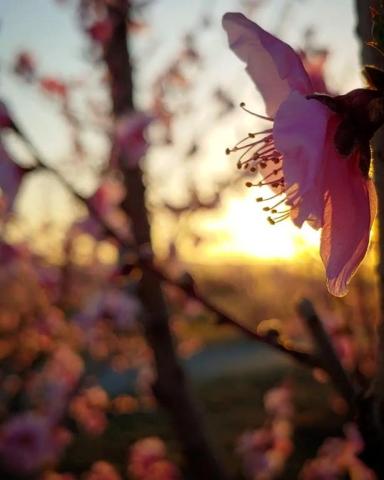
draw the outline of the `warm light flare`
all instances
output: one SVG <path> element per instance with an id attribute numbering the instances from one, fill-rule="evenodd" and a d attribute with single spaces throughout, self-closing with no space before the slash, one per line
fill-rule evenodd
<path id="1" fill-rule="evenodd" d="M 239 198 L 233 198 L 227 201 L 221 214 L 203 218 L 200 224 L 206 231 L 215 235 L 215 239 L 203 246 L 204 254 L 213 259 L 219 257 L 235 258 L 244 257 L 252 257 L 265 260 L 280 259 L 288 260 L 318 251 L 320 233 L 305 225 L 302 229 L 298 229 L 288 220 L 282 222 L 275 225 L 270 225 L 267 220 L 267 216 L 255 201 L 253 191 L 246 196 Z"/>

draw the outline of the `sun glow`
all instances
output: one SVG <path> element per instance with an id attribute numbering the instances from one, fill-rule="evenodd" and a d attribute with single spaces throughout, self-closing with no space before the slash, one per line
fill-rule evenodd
<path id="1" fill-rule="evenodd" d="M 254 195 L 250 194 L 243 197 L 228 199 L 221 215 L 213 216 L 200 221 L 200 225 L 205 231 L 214 237 L 204 246 L 204 254 L 213 259 L 220 257 L 232 258 L 251 257 L 263 260 L 281 259 L 288 260 L 313 254 L 319 247 L 319 233 L 308 226 L 298 229 L 288 220 L 272 225 L 268 223 L 267 216 L 256 202 Z"/>

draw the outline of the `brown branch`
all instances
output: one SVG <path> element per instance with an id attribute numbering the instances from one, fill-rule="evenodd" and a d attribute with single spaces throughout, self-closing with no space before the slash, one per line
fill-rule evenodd
<path id="1" fill-rule="evenodd" d="M 307 299 L 302 299 L 299 303 L 297 307 L 299 313 L 303 319 L 310 333 L 314 343 L 318 351 L 319 357 L 324 369 L 330 377 L 334 385 L 349 406 L 352 412 L 356 407 L 356 396 L 355 389 L 347 373 L 344 369 L 332 344 L 331 340 L 315 310 L 313 304 Z"/>
<path id="2" fill-rule="evenodd" d="M 145 310 L 143 317 L 143 325 L 146 338 L 153 352 L 157 376 L 153 389 L 159 404 L 167 410 L 180 441 L 190 471 L 194 478 L 204 480 L 223 480 L 227 477 L 209 442 L 199 409 L 194 401 L 184 372 L 178 360 L 172 335 L 169 325 L 169 314 L 158 277 L 149 269 L 144 269 L 140 284 L 139 295 Z M 114 27 L 112 36 L 104 47 L 103 57 L 109 73 L 109 81 L 114 117 L 117 122 L 121 116 L 134 112 L 132 70 L 128 46 L 127 28 L 130 12 L 129 2 L 119 0 L 107 6 L 108 15 Z M 120 153 L 119 163 L 122 171 L 127 194 L 122 206 L 132 221 L 132 232 L 138 249 L 144 246 L 151 252 L 151 234 L 146 203 L 146 191 L 142 172 L 139 166 L 127 169 L 124 154 Z"/>

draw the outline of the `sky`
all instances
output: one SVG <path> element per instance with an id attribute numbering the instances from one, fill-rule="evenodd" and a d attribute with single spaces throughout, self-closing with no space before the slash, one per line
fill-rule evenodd
<path id="1" fill-rule="evenodd" d="M 163 198 L 175 203 L 182 203 L 186 195 L 186 182 L 193 179 L 202 193 L 209 196 L 210 189 L 217 179 L 223 178 L 234 168 L 233 161 L 223 154 L 225 148 L 239 139 L 242 131 L 249 131 L 249 118 L 236 111 L 220 121 L 212 121 L 211 106 L 211 90 L 218 85 L 227 91 L 237 102 L 244 101 L 262 113 L 263 109 L 261 98 L 248 78 L 241 63 L 227 47 L 227 41 L 221 27 L 221 16 L 227 11 L 245 11 L 245 5 L 239 0 L 184 0 L 155 0 L 146 13 L 146 19 L 151 28 L 137 36 L 132 45 L 136 64 L 137 104 L 144 110 L 149 104 L 149 92 L 154 79 L 177 54 L 182 39 L 187 32 L 198 32 L 196 40 L 203 56 L 203 73 L 196 76 L 192 104 L 192 112 L 180 119 L 175 127 L 177 141 L 172 147 L 152 147 L 145 166 L 151 186 L 150 199 Z M 34 53 L 42 71 L 47 74 L 76 80 L 85 78 L 96 86 L 101 72 L 86 60 L 87 43 L 79 28 L 74 8 L 58 4 L 53 0 L 0 0 L 0 94 L 44 157 L 58 168 L 65 163 L 70 152 L 68 146 L 67 127 L 58 113 L 57 105 L 44 98 L 38 91 L 17 80 L 8 71 L 17 52 L 26 49 Z M 360 85 L 359 48 L 354 33 L 355 20 L 352 0 L 264 0 L 251 17 L 264 27 L 295 47 L 301 46 L 306 29 L 314 28 L 316 44 L 331 51 L 326 70 L 327 78 L 332 89 L 342 93 Z M 250 193 L 244 190 L 226 198 L 222 209 L 214 215 L 201 216 L 197 221 L 197 228 L 221 233 L 206 249 L 206 254 L 272 256 L 287 258 L 318 242 L 318 236 L 307 229 L 303 233 L 286 222 L 271 228 Z M 66 206 L 74 205 L 59 184 L 46 175 L 35 175 L 24 187 L 17 207 L 26 220 L 37 218 L 70 218 L 74 211 Z M 89 156 L 100 161 L 107 153 L 107 144 L 95 135 L 88 135 Z M 193 135 L 198 135 L 200 151 L 193 161 L 184 162 L 181 157 Z M 210 14 L 212 24 L 208 31 L 198 31 L 197 26 L 204 14 Z M 83 187 L 81 167 L 68 177 L 78 186 Z M 159 217 L 155 222 L 155 230 L 167 230 L 165 219 Z M 275 242 L 274 238 L 285 238 L 284 242 Z M 285 22 L 281 17 L 285 10 Z"/>

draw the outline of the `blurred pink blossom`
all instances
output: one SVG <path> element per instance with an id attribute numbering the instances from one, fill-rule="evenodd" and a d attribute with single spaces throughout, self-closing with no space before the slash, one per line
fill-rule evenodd
<path id="1" fill-rule="evenodd" d="M 101 182 L 99 186 L 92 196 L 88 199 L 88 203 L 96 210 L 106 223 L 126 239 L 130 238 L 130 230 L 126 215 L 120 207 L 120 205 L 125 195 L 125 191 L 123 186 L 119 180 L 111 177 L 106 177 Z M 98 240 L 103 240 L 106 236 L 104 228 L 93 214 L 91 210 L 89 216 L 73 224 L 69 234 L 69 241 L 72 241 L 76 234 L 81 233 L 86 233 Z"/>
<path id="2" fill-rule="evenodd" d="M 123 156 L 122 160 L 125 168 L 136 168 L 140 160 L 146 153 L 149 147 L 149 143 L 145 134 L 147 128 L 153 119 L 151 116 L 141 112 L 134 112 L 121 118 L 118 122 L 116 126 L 115 149 L 114 154 L 116 157 Z"/>
<path id="3" fill-rule="evenodd" d="M 36 62 L 34 56 L 30 52 L 26 51 L 22 51 L 17 54 L 15 59 L 13 69 L 15 73 L 24 79 L 28 81 L 32 81 L 36 74 Z"/>
<path id="4" fill-rule="evenodd" d="M 287 428 L 287 424 L 283 425 L 278 421 L 253 431 L 244 433 L 239 439 L 236 450 L 242 459 L 244 472 L 247 478 L 254 480 L 271 480 L 280 476 L 285 465 L 287 459 L 293 451 L 293 443 L 290 437 L 292 431 Z"/>
<path id="5" fill-rule="evenodd" d="M 71 415 L 84 430 L 90 434 L 95 435 L 101 435 L 104 431 L 107 425 L 106 409 L 109 405 L 109 398 L 105 391 L 101 387 L 97 386 L 83 391 L 72 400 L 70 407 Z"/>
<path id="6" fill-rule="evenodd" d="M 109 41 L 112 35 L 113 31 L 113 26 L 112 22 L 108 19 L 104 19 L 96 21 L 87 28 L 87 32 L 91 39 L 96 42 L 103 44 Z"/>
<path id="7" fill-rule="evenodd" d="M 280 386 L 268 390 L 264 397 L 264 404 L 267 414 L 276 417 L 285 418 L 291 418 L 294 412 L 292 401 L 292 390 L 289 384 L 285 383 Z"/>
<path id="8" fill-rule="evenodd" d="M 83 372 L 84 366 L 83 361 L 79 355 L 68 345 L 59 342 L 55 344 L 55 349 L 40 371 L 30 378 L 27 388 L 31 398 L 47 416 L 54 420 L 60 418 L 66 407 L 69 396 L 77 386 Z"/>
<path id="9" fill-rule="evenodd" d="M 242 459 L 243 469 L 247 478 L 254 480 L 272 480 L 280 476 L 284 468 L 286 462 L 293 450 L 292 436 L 293 432 L 292 420 L 294 413 L 294 409 L 292 401 L 292 390 L 290 384 L 286 382 L 279 386 L 268 390 L 264 396 L 264 405 L 267 417 L 264 423 L 260 428 L 246 432 L 240 436 L 237 443 L 236 450 Z"/>
<path id="10" fill-rule="evenodd" d="M 88 328 L 94 325 L 98 321 L 102 319 L 107 319 L 118 330 L 129 330 L 135 328 L 137 318 L 140 311 L 140 305 L 137 298 L 118 289 L 109 288 L 99 292 L 92 296 L 84 308 L 74 319 L 84 328 Z"/>
<path id="11" fill-rule="evenodd" d="M 47 418 L 32 412 L 28 412 L 19 415 L 12 418 L 2 425 L 0 431 L 0 461 L 5 469 L 11 473 L 25 475 L 33 473 L 44 467 L 46 464 L 54 462 L 68 443 L 69 437 L 66 431 L 50 424 Z"/>
<path id="12" fill-rule="evenodd" d="M 84 476 L 84 480 L 121 480 L 121 476 L 113 465 L 108 462 L 100 460 L 96 462 L 92 465 L 91 470 Z"/>
<path id="13" fill-rule="evenodd" d="M 128 465 L 128 472 L 137 480 L 180 480 L 181 478 L 180 473 L 176 466 L 166 459 L 166 447 L 163 441 L 157 437 L 148 437 L 138 441 L 131 447 Z"/>
<path id="14" fill-rule="evenodd" d="M 44 472 L 40 480 L 77 480 L 75 476 L 69 473 L 59 473 L 51 471 L 46 471 L 48 472 Z"/>
<path id="15" fill-rule="evenodd" d="M 274 224 L 290 217 L 299 228 L 306 220 L 313 228 L 322 228 L 320 253 L 326 270 L 328 290 L 336 296 L 344 296 L 348 290 L 348 283 L 366 254 L 369 243 L 370 230 L 376 211 L 376 197 L 373 183 L 368 174 L 370 160 L 369 139 L 381 123 L 381 118 L 370 122 L 367 111 L 369 103 L 379 100 L 380 91 L 359 89 L 341 97 L 314 96 L 314 88 L 299 56 L 286 44 L 265 31 L 239 13 L 226 13 L 223 18 L 223 25 L 228 34 L 230 46 L 239 58 L 247 64 L 247 71 L 262 95 L 266 105 L 267 117 L 260 117 L 270 122 L 270 127 L 260 132 L 251 133 L 226 153 L 241 152 L 238 167 L 260 174 L 262 178 L 255 183 L 247 182 L 247 186 L 270 187 L 273 194 L 257 198 L 258 202 L 273 201 L 263 209 L 270 213 L 269 222 Z"/>
<path id="16" fill-rule="evenodd" d="M 59 473 L 51 471 L 46 471 L 48 472 L 44 472 L 40 480 L 77 480 L 75 476 L 69 473 Z"/>
<path id="17" fill-rule="evenodd" d="M 8 151 L 0 140 L 0 187 L 3 195 L 0 198 L 0 212 L 6 216 L 11 212 L 24 175 L 27 171 L 27 170 L 14 163 Z"/>
<path id="18" fill-rule="evenodd" d="M 41 77 L 39 81 L 41 89 L 46 93 L 56 96 L 60 98 L 65 98 L 68 93 L 68 88 L 67 84 L 60 80 L 54 77 L 50 77 L 46 76 L 47 77 Z"/>
<path id="19" fill-rule="evenodd" d="M 167 460 L 160 460 L 151 464 L 148 468 L 147 475 L 142 479 L 149 480 L 181 480 L 180 473 L 178 469 L 174 464 Z"/>
<path id="20" fill-rule="evenodd" d="M 357 457 L 363 448 L 363 443 L 360 435 L 355 425 L 351 423 L 344 426 L 345 438 L 328 438 L 318 450 L 316 458 L 306 462 L 300 474 L 300 480 L 342 480 L 347 474 L 349 478 L 360 480 L 376 480 L 376 475 Z"/>

